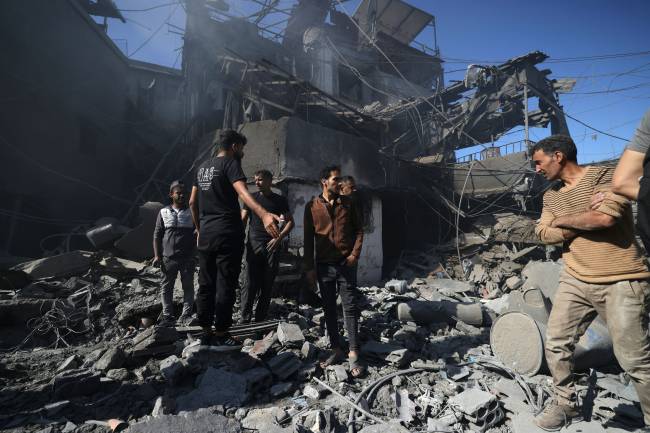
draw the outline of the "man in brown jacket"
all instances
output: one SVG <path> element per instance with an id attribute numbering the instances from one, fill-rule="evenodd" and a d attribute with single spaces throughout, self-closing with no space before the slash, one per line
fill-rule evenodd
<path id="1" fill-rule="evenodd" d="M 365 373 L 365 366 L 359 360 L 358 324 L 359 318 L 359 294 L 356 283 L 357 277 L 357 265 L 361 251 L 363 239 L 363 229 L 362 216 L 355 202 L 348 197 L 340 195 L 341 172 L 339 166 L 328 166 L 321 171 L 320 178 L 323 193 L 306 204 L 304 216 L 304 261 L 307 277 L 312 285 L 318 280 L 323 306 L 327 330 L 330 337 L 332 352 L 320 365 L 324 367 L 338 362 L 343 359 L 343 351 L 340 343 L 336 302 L 337 298 L 337 287 L 341 296 L 347 333 L 349 338 L 349 354 L 350 370 L 353 377 L 357 377 Z"/>

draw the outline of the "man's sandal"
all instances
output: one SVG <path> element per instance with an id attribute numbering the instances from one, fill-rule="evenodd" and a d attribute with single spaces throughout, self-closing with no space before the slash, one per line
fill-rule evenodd
<path id="1" fill-rule="evenodd" d="M 365 375 L 367 368 L 366 364 L 361 360 L 360 361 L 359 356 L 350 356 L 348 360 L 349 364 L 350 375 L 354 378 L 359 378 Z M 356 374 L 353 372 L 356 370 Z"/>

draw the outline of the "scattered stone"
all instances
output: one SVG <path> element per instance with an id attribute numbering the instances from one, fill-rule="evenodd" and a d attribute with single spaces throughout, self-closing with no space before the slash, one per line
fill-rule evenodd
<path id="1" fill-rule="evenodd" d="M 344 366 L 340 365 L 331 365 L 326 368 L 326 372 L 333 373 L 328 376 L 334 378 L 334 382 L 338 383 L 343 382 L 347 382 L 349 378 L 346 370 Z"/>
<path id="2" fill-rule="evenodd" d="M 131 373 L 125 368 L 121 368 L 117 369 L 112 369 L 107 371 L 105 376 L 113 380 L 121 382 L 128 380 L 131 375 Z"/>
<path id="3" fill-rule="evenodd" d="M 152 411 L 151 416 L 156 417 L 169 414 L 173 412 L 175 408 L 175 401 L 169 398 L 163 396 L 159 396 L 154 403 L 154 407 Z"/>
<path id="4" fill-rule="evenodd" d="M 34 279 L 61 277 L 85 272 L 91 267 L 93 254 L 86 251 L 73 251 L 66 253 L 52 256 L 22 263 L 11 268 L 11 270 L 22 271 Z"/>
<path id="5" fill-rule="evenodd" d="M 318 350 L 315 345 L 310 342 L 306 341 L 302 344 L 301 353 L 304 359 L 309 360 L 310 360 L 316 357 Z"/>
<path id="6" fill-rule="evenodd" d="M 257 431 L 265 433 L 294 433 L 293 427 L 288 427 L 284 428 L 278 425 L 277 426 L 277 421 L 286 417 L 286 412 L 278 407 L 270 407 L 272 408 L 258 409 L 251 409 L 243 419 L 241 425 L 246 431 Z"/>
<path id="7" fill-rule="evenodd" d="M 308 384 L 303 388 L 303 395 L 313 400 L 319 400 L 324 394 L 324 390 L 320 387 L 316 385 Z"/>
<path id="8" fill-rule="evenodd" d="M 56 371 L 59 373 L 63 371 L 71 370 L 79 367 L 81 363 L 80 362 L 76 355 L 72 355 L 66 359 L 58 368 Z"/>
<path id="9" fill-rule="evenodd" d="M 299 325 L 282 322 L 278 324 L 277 332 L 277 336 L 279 341 L 283 346 L 290 347 L 301 347 L 305 340 L 304 336 L 301 329 Z"/>

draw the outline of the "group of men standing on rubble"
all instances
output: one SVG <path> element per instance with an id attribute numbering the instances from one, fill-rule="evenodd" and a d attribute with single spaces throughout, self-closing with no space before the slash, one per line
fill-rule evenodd
<path id="1" fill-rule="evenodd" d="M 530 151 L 536 172 L 552 182 L 544 195 L 542 214 L 535 231 L 541 242 L 562 245 L 564 264 L 547 327 L 545 355 L 554 383 L 554 398 L 536 418 L 536 424 L 547 431 L 559 430 L 581 415 L 579 397 L 574 385 L 573 355 L 577 341 L 598 314 L 606 321 L 612 339 L 615 356 L 634 384 L 642 407 L 646 426 L 650 426 L 650 339 L 648 333 L 650 306 L 650 270 L 636 240 L 630 200 L 638 200 L 639 213 L 637 226 L 646 248 L 650 247 L 650 114 L 649 110 L 617 166 L 578 166 L 576 145 L 569 136 L 553 135 L 537 142 Z M 182 183 L 172 183 L 170 190 L 172 205 L 161 210 L 154 236 L 155 261 L 162 261 L 165 276 L 162 285 L 163 323 L 173 324 L 171 290 L 179 271 L 185 292 L 182 320 L 190 318 L 193 298 L 194 242 L 198 245 L 200 272 L 196 303 L 199 323 L 203 329 L 202 342 L 227 350 L 240 348 L 240 343 L 229 336 L 244 244 L 244 223 L 250 219 L 247 249 L 248 283 L 241 291 L 242 321 L 252 321 L 254 299 L 258 298 L 253 320 L 262 321 L 267 317 L 273 280 L 277 271 L 277 248 L 294 226 L 287 200 L 271 191 L 272 174 L 264 169 L 255 174 L 256 194 L 249 194 L 240 162 L 247 139 L 232 129 L 221 133 L 216 154 L 199 166 L 187 208 Z M 341 295 L 346 331 L 349 339 L 348 357 L 352 376 L 364 374 L 365 366 L 359 359 L 359 293 L 356 286 L 356 273 L 363 241 L 363 220 L 357 200 L 353 196 L 341 194 L 342 179 L 339 166 L 327 166 L 320 173 L 321 194 L 307 203 L 304 215 L 304 262 L 307 279 L 312 284 L 318 283 L 332 351 L 321 362 L 322 367 L 341 361 L 345 357 L 339 337 L 336 296 Z"/>
<path id="2" fill-rule="evenodd" d="M 228 334 L 228 330 L 233 323 L 233 309 L 239 284 L 242 258 L 246 250 L 247 278 L 240 292 L 240 323 L 263 321 L 267 318 L 273 285 L 278 269 L 278 256 L 282 242 L 295 226 L 286 198 L 271 191 L 273 174 L 267 170 L 257 171 L 254 178 L 259 192 L 249 193 L 241 163 L 247 138 L 234 130 L 225 130 L 220 134 L 214 154 L 198 167 L 188 203 L 184 186 L 180 181 L 172 182 L 169 193 L 172 204 L 160 210 L 154 233 L 154 263 L 160 263 L 162 270 L 161 294 L 163 309 L 159 326 L 175 325 L 172 296 L 174 284 L 179 272 L 184 293 L 183 309 L 178 322 L 187 325 L 197 321 L 192 316 L 194 301 L 194 256 L 197 249 L 199 260 L 199 284 L 196 301 L 198 324 L 202 327 L 201 344 L 213 345 L 213 350 L 238 350 L 242 344 Z M 337 295 L 341 296 L 349 345 L 348 358 L 352 375 L 357 377 L 366 371 L 359 357 L 358 329 L 359 315 L 359 294 L 356 283 L 358 262 L 363 242 L 363 218 L 356 197 L 354 178 L 348 176 L 342 179 L 340 167 L 331 164 L 320 171 L 321 194 L 306 204 L 304 218 L 304 259 L 307 278 L 312 285 L 318 284 L 332 351 L 320 362 L 323 367 L 342 361 L 344 356 L 339 334 L 337 311 Z M 245 239 L 245 225 L 248 224 L 248 240 Z"/>

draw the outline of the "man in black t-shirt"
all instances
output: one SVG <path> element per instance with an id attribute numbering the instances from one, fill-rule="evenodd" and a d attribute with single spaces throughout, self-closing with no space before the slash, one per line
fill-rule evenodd
<path id="1" fill-rule="evenodd" d="M 255 173 L 255 183 L 259 191 L 253 194 L 254 199 L 270 212 L 280 216 L 286 223 L 281 229 L 280 236 L 276 238 L 271 237 L 265 229 L 260 218 L 256 215 L 251 213 L 250 209 L 244 204 L 242 211 L 242 222 L 250 221 L 247 248 L 246 246 L 247 274 L 248 278 L 241 291 L 241 323 L 248 323 L 252 320 L 253 307 L 256 297 L 255 322 L 266 320 L 271 299 L 272 288 L 278 269 L 278 253 L 280 242 L 287 236 L 294 226 L 294 222 L 290 213 L 287 198 L 272 192 L 271 188 L 273 175 L 269 170 L 261 170 Z"/>
<path id="2" fill-rule="evenodd" d="M 201 344 L 210 344 L 222 350 L 238 349 L 242 346 L 230 337 L 227 332 L 232 323 L 232 313 L 244 245 L 244 228 L 240 215 L 239 198 L 259 217 L 265 230 L 275 239 L 280 235 L 276 222 L 280 221 L 278 216 L 266 211 L 248 192 L 240 161 L 244 154 L 243 148 L 247 141 L 243 135 L 233 130 L 224 130 L 220 135 L 216 155 L 202 163 L 197 170 L 190 200 L 193 221 L 198 230 L 197 244 L 199 255 L 199 285 L 196 303 L 199 322 L 203 329 Z M 212 330 L 213 322 L 215 326 L 214 334 Z"/>

